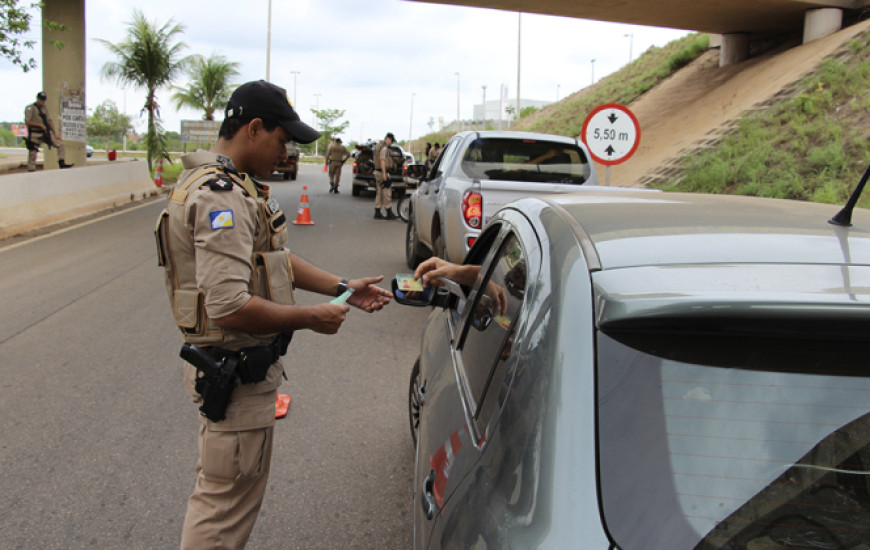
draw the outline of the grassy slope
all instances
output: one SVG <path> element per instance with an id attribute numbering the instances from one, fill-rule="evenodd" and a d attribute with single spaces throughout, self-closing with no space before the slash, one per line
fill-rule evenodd
<path id="1" fill-rule="evenodd" d="M 798 83 L 800 94 L 779 101 L 762 110 L 749 112 L 737 121 L 736 128 L 715 147 L 683 158 L 680 163 L 686 171 L 678 184 L 663 187 L 667 190 L 715 193 L 729 193 L 836 203 L 844 202 L 870 161 L 870 88 L 870 31 L 848 43 L 835 55 L 823 61 L 818 70 Z M 870 207 L 870 193 L 859 204 Z"/>

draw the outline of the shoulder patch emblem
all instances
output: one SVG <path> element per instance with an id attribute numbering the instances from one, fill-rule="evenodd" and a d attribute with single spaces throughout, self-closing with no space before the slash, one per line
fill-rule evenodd
<path id="1" fill-rule="evenodd" d="M 210 221 L 212 230 L 215 230 L 223 228 L 230 228 L 234 227 L 233 212 L 232 210 L 218 210 L 209 212 Z"/>
<path id="2" fill-rule="evenodd" d="M 208 183 L 211 190 L 220 191 L 228 191 L 232 190 L 233 185 L 232 181 L 221 176 L 217 176 L 217 177 L 209 181 Z"/>

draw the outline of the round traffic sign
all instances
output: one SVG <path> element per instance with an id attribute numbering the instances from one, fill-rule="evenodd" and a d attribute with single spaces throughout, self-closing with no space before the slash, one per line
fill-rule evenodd
<path id="1" fill-rule="evenodd" d="M 625 106 L 614 103 L 599 105 L 586 117 L 582 128 L 581 137 L 594 160 L 605 165 L 614 165 L 624 162 L 636 151 L 640 141 L 640 126 L 634 114 Z"/>

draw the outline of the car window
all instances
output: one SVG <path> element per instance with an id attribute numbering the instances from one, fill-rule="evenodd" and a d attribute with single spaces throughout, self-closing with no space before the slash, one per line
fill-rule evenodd
<path id="1" fill-rule="evenodd" d="M 434 176 L 438 171 L 443 171 L 443 167 L 448 166 L 451 160 L 455 155 L 456 150 L 458 149 L 459 139 L 455 139 L 448 142 L 442 150 L 434 165 L 430 174 L 430 178 Z"/>
<path id="2" fill-rule="evenodd" d="M 477 138 L 466 148 L 462 158 L 461 169 L 469 177 L 484 180 L 501 180 L 527 182 L 581 184 L 588 180 L 592 170 L 587 156 L 583 149 L 576 144 L 531 139 Z"/>
<path id="3" fill-rule="evenodd" d="M 615 543 L 624 550 L 690 548 L 866 548 L 870 542 L 867 519 L 870 515 L 870 394 L 866 342 L 776 338 L 726 337 L 622 333 L 598 336 L 598 423 L 602 504 L 605 520 Z"/>
<path id="4" fill-rule="evenodd" d="M 525 293 L 527 258 L 516 236 L 510 233 L 504 240 L 490 265 L 489 272 L 475 283 L 473 299 L 469 304 L 462 336 L 458 347 L 467 384 L 473 404 L 473 415 L 476 419 L 481 411 L 481 404 L 489 386 L 495 369 L 509 358 L 518 317 Z"/>

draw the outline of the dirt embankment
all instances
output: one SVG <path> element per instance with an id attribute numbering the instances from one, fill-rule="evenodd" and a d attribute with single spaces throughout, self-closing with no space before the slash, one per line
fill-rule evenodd
<path id="1" fill-rule="evenodd" d="M 730 122 L 749 109 L 761 108 L 779 94 L 786 93 L 796 81 L 816 69 L 821 62 L 858 34 L 870 29 L 870 20 L 844 29 L 833 35 L 802 45 L 766 53 L 739 63 L 719 68 L 718 63 L 719 49 L 711 50 L 638 99 L 629 106 L 638 119 L 641 129 L 641 140 L 637 152 L 623 164 L 611 167 L 610 185 L 639 187 L 658 177 L 668 177 L 668 162 L 677 159 L 682 152 L 700 146 L 727 130 Z M 605 182 L 606 166 L 597 165 L 599 180 Z"/>

